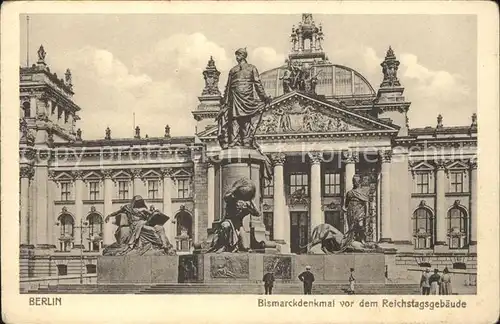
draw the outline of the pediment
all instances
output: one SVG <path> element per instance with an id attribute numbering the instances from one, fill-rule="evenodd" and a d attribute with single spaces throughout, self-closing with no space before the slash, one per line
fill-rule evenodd
<path id="1" fill-rule="evenodd" d="M 162 177 L 160 173 L 154 170 L 150 170 L 146 172 L 141 176 L 144 178 L 160 178 Z"/>
<path id="2" fill-rule="evenodd" d="M 294 91 L 274 99 L 264 113 L 256 133 L 258 137 L 269 135 L 305 134 L 344 133 L 352 134 L 366 132 L 384 132 L 397 133 L 399 127 L 384 121 L 352 111 L 338 101 L 329 101 L 299 92 Z M 215 126 L 198 133 L 199 138 L 213 137 L 217 135 L 217 127 Z"/>
<path id="3" fill-rule="evenodd" d="M 396 131 L 397 127 L 352 111 L 339 103 L 322 100 L 297 92 L 290 95 L 281 97 L 270 105 L 269 109 L 265 111 L 256 134 L 282 134 L 305 133 L 326 133 L 372 131 Z"/>
<path id="4" fill-rule="evenodd" d="M 468 169 L 468 165 L 461 161 L 453 161 L 447 165 L 446 168 L 450 170 L 461 170 Z"/>
<path id="5" fill-rule="evenodd" d="M 414 165 L 412 168 L 413 171 L 420 171 L 425 172 L 434 170 L 434 166 L 424 161 L 422 161 L 414 164 Z"/>
<path id="6" fill-rule="evenodd" d="M 113 179 L 130 179 L 133 177 L 130 174 L 125 171 L 121 170 L 112 175 Z"/>

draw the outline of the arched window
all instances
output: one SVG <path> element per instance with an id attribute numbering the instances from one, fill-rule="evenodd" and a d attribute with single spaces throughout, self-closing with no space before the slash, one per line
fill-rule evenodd
<path id="1" fill-rule="evenodd" d="M 433 240 L 433 226 L 432 219 L 433 221 L 432 213 L 430 209 L 426 207 L 419 207 L 414 211 L 413 216 L 414 239 L 414 243 L 415 249 L 428 249 L 432 248 Z"/>
<path id="2" fill-rule="evenodd" d="M 181 211 L 176 215 L 177 227 L 176 235 L 179 236 L 185 231 L 188 235 L 190 238 L 192 235 L 192 217 L 188 212 L 184 211 Z"/>
<path id="3" fill-rule="evenodd" d="M 455 204 L 448 212 L 448 226 L 449 248 L 452 249 L 458 249 L 465 248 L 468 243 L 468 224 L 467 213 L 464 207 Z"/>
<path id="4" fill-rule="evenodd" d="M 91 214 L 87 216 L 87 221 L 88 223 L 90 236 L 100 236 L 102 235 L 103 225 L 102 217 L 98 214 Z"/>
<path id="5" fill-rule="evenodd" d="M 31 117 L 31 111 L 30 102 L 27 101 L 23 103 L 22 106 L 24 113 L 24 117 L 28 118 Z"/>
<path id="6" fill-rule="evenodd" d="M 73 237 L 74 233 L 74 220 L 72 216 L 68 214 L 64 214 L 60 216 L 60 222 L 61 236 L 68 237 Z"/>
<path id="7" fill-rule="evenodd" d="M 60 250 L 63 251 L 69 251 L 71 248 L 74 237 L 74 218 L 69 214 L 63 214 L 59 216 L 60 228 L 60 239 L 59 237 L 60 245 Z"/>
<path id="8" fill-rule="evenodd" d="M 87 217 L 89 236 L 89 251 L 100 251 L 101 243 L 102 239 L 103 225 L 103 221 L 100 215 L 96 213 L 89 214 Z"/>

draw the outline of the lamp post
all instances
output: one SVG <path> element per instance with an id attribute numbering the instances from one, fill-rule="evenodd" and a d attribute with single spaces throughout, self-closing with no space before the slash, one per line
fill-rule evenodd
<path id="1" fill-rule="evenodd" d="M 83 240 L 83 232 L 87 227 L 88 223 L 83 221 L 83 219 L 80 219 L 80 226 L 75 226 L 75 228 L 80 229 L 80 284 L 83 284 L 83 251 L 84 247 Z"/>

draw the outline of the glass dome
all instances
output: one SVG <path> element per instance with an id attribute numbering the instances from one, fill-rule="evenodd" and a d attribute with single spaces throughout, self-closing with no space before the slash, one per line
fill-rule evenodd
<path id="1" fill-rule="evenodd" d="M 316 87 L 316 94 L 323 95 L 327 98 L 338 98 L 369 97 L 377 95 L 373 88 L 365 78 L 361 74 L 354 70 L 344 66 L 328 63 L 313 64 L 314 74 L 318 74 L 318 83 Z M 280 80 L 285 70 L 286 65 L 261 73 L 261 79 L 267 94 L 276 97 L 283 94 L 282 80 Z"/>

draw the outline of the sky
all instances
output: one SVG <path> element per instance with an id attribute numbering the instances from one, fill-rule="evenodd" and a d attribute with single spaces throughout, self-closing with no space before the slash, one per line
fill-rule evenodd
<path id="1" fill-rule="evenodd" d="M 25 16 L 21 14 L 20 46 L 20 66 L 26 66 L 28 52 L 30 65 L 36 62 L 38 48 L 42 43 L 47 53 L 46 61 L 51 70 L 62 77 L 67 67 L 72 71 L 75 95 L 73 100 L 81 107 L 80 118 L 77 127 L 81 128 L 85 139 L 104 138 L 106 126 L 111 128 L 113 138 L 133 136 L 133 114 L 143 136 L 163 136 L 165 124 L 171 125 L 171 135 L 194 135 L 196 123 L 191 113 L 199 103 L 198 98 L 204 86 L 202 73 L 212 55 L 221 74 L 219 88 L 223 92 L 228 70 L 236 64 L 233 52 L 240 47 L 247 47 L 249 54 L 248 61 L 261 72 L 282 65 L 289 52 L 291 28 L 301 20 L 300 14 L 267 15 L 182 14 L 31 14 L 28 42 Z M 390 45 L 400 62 L 398 76 L 405 89 L 404 95 L 411 104 L 409 112 L 410 127 L 435 126 L 437 115 L 442 114 L 444 126 L 470 125 L 472 113 L 477 112 L 477 28 L 475 15 L 335 15 L 313 14 L 314 22 L 322 24 L 325 37 L 323 46 L 330 62 L 350 67 L 362 74 L 377 91 L 382 79 L 381 64 Z"/>

